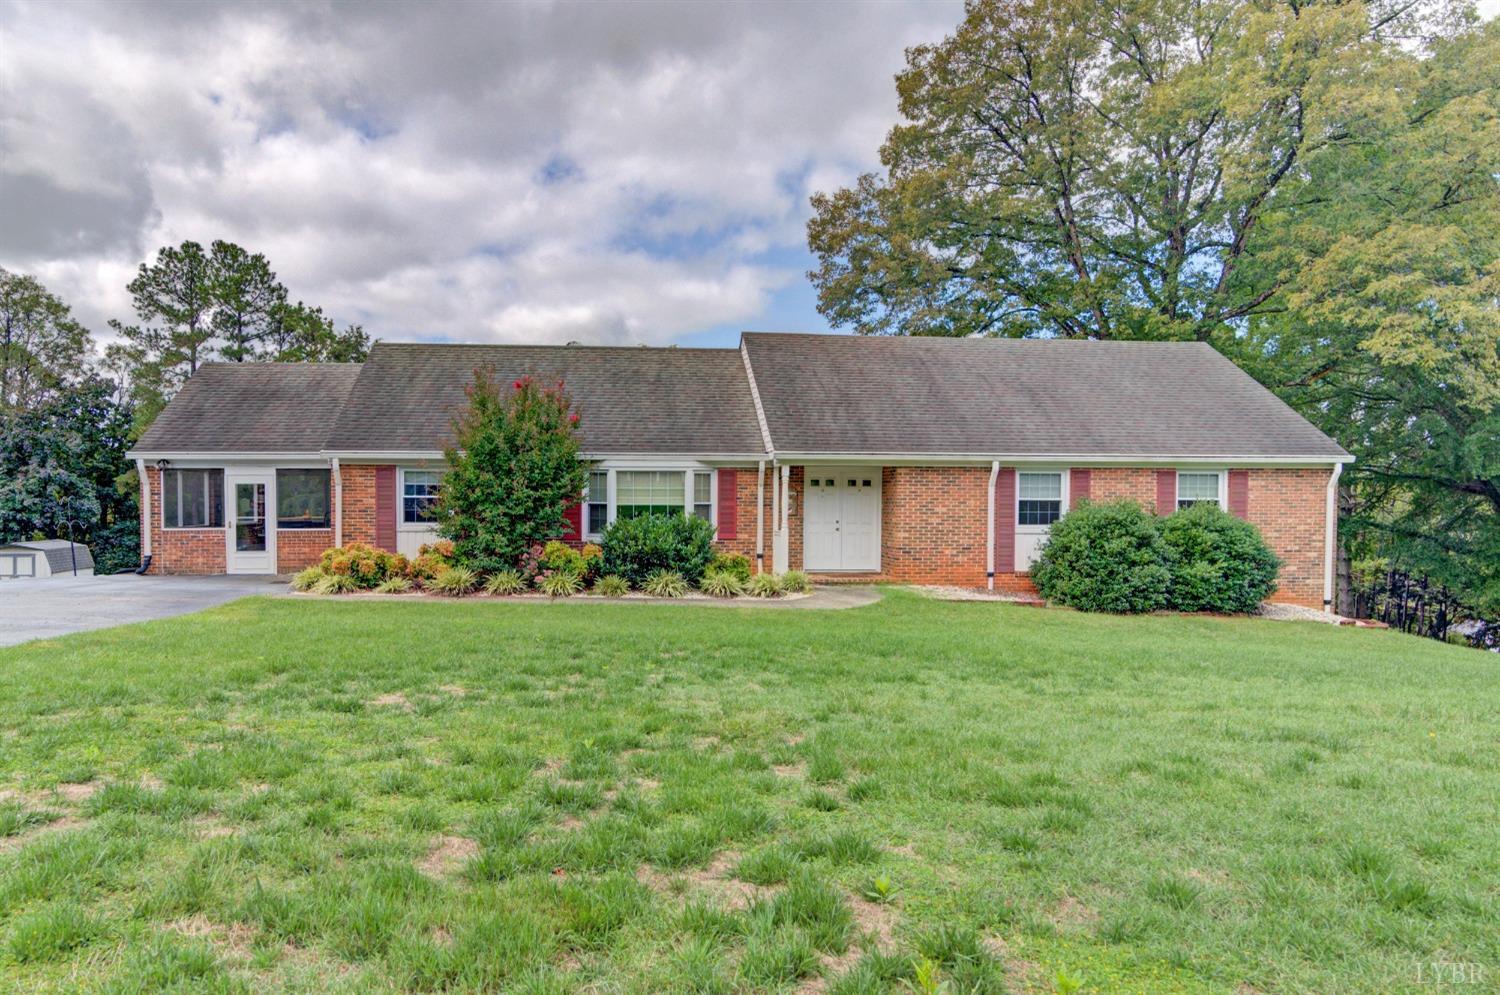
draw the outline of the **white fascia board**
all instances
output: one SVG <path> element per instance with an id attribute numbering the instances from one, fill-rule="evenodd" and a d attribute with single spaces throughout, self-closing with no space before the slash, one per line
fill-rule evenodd
<path id="1" fill-rule="evenodd" d="M 1259 467 L 1292 467 L 1319 468 L 1352 463 L 1353 456 L 1258 456 L 1235 455 L 1184 456 L 1146 455 L 949 453 L 937 454 L 883 453 L 796 453 L 782 452 L 775 455 L 780 463 L 835 465 L 840 464 L 930 466 L 955 465 L 987 465 L 996 459 L 1005 465 L 1036 464 L 1059 464 L 1075 467 L 1157 467 L 1166 468 L 1189 466 L 1252 468 Z"/>
<path id="2" fill-rule="evenodd" d="M 319 451 L 306 452 L 224 452 L 202 451 L 154 451 L 132 450 L 127 452 L 127 458 L 152 463 L 164 459 L 172 463 L 186 462 L 247 463 L 295 462 L 325 464 L 329 458 Z"/>
<path id="3" fill-rule="evenodd" d="M 775 454 L 773 441 L 758 389 L 758 385 L 751 360 L 742 334 L 739 349 L 745 369 L 759 428 L 768 458 L 774 458 Z"/>

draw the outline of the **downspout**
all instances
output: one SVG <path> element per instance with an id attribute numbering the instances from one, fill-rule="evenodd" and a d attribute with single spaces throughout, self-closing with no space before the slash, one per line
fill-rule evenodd
<path id="1" fill-rule="evenodd" d="M 987 497 L 987 521 L 986 566 L 987 589 L 993 592 L 995 583 L 995 491 L 1000 463 L 996 460 L 992 462 L 988 480 Z"/>
<path id="2" fill-rule="evenodd" d="M 759 460 L 757 466 L 757 486 L 755 568 L 756 574 L 764 572 L 764 490 L 765 460 Z"/>
<path id="3" fill-rule="evenodd" d="M 150 568 L 153 557 L 152 541 L 150 488 L 144 459 L 138 458 L 136 464 L 141 491 L 142 563 L 133 573 L 144 574 Z"/>
<path id="4" fill-rule="evenodd" d="M 779 468 L 780 472 L 779 491 L 779 525 L 773 558 L 773 572 L 783 573 L 790 569 L 789 554 L 790 471 L 790 464 L 781 464 Z"/>
<path id="5" fill-rule="evenodd" d="M 331 467 L 334 486 L 334 501 L 335 547 L 342 547 L 343 505 L 343 494 L 340 463 L 338 457 L 331 457 Z"/>
<path id="6" fill-rule="evenodd" d="M 1323 603 L 1325 611 L 1332 611 L 1334 595 L 1336 563 L 1335 564 L 1338 516 L 1337 489 L 1343 466 L 1341 462 L 1335 464 L 1327 488 L 1325 519 L 1325 570 Z"/>

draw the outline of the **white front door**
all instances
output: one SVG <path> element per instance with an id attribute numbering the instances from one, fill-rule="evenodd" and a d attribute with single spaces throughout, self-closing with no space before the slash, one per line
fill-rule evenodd
<path id="1" fill-rule="evenodd" d="M 233 574 L 275 574 L 276 570 L 274 515 L 275 511 L 274 472 L 250 472 L 228 471 L 225 475 L 226 501 L 228 514 L 226 572 Z"/>
<path id="2" fill-rule="evenodd" d="M 808 571 L 878 571 L 880 567 L 880 472 L 878 468 L 807 468 L 804 478 L 804 564 Z"/>

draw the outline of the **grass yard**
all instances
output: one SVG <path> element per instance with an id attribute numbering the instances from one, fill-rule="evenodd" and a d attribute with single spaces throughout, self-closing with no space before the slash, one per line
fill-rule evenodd
<path id="1" fill-rule="evenodd" d="M 0 986 L 27 991 L 337 991 L 710 992 L 1057 991 L 1238 992 L 1470 991 L 1500 983 L 1500 668 L 1495 657 L 1385 632 L 1209 617 L 1109 618 L 988 603 L 938 603 L 896 589 L 871 608 L 829 612 L 644 605 L 346 602 L 255 598 L 187 617 L 0 651 Z"/>

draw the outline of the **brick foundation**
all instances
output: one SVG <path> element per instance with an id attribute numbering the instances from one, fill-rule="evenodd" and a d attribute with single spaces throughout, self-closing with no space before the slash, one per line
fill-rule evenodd
<path id="1" fill-rule="evenodd" d="M 279 529 L 276 534 L 277 572 L 281 574 L 295 573 L 316 562 L 324 551 L 334 545 L 334 530 L 329 529 Z"/>

